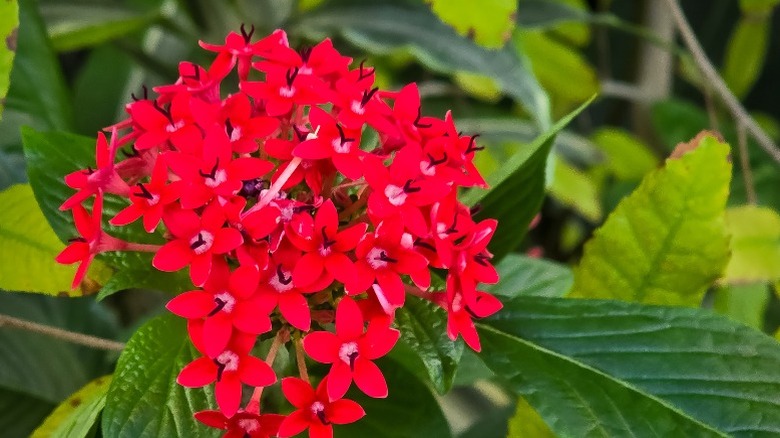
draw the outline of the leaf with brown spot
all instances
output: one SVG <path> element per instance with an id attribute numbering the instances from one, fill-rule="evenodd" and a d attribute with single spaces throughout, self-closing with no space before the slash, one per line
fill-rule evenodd
<path id="1" fill-rule="evenodd" d="M 725 142 L 722 135 L 716 131 L 702 130 L 692 139 L 686 142 L 682 142 L 678 143 L 669 158 L 672 159 L 679 159 L 685 154 L 696 149 L 704 138 L 709 137 L 713 137 L 721 142 Z"/>
<path id="2" fill-rule="evenodd" d="M 18 5 L 15 0 L 0 3 L 0 36 L 4 37 L 4 44 L 0 45 L 0 100 L 0 120 L 2 116 L 2 110 L 5 104 L 5 99 L 10 83 L 10 75 L 17 46 L 18 25 L 19 25 Z"/>
<path id="3" fill-rule="evenodd" d="M 441 20 L 455 29 L 458 33 L 483 46 L 490 48 L 500 48 L 508 41 L 516 25 L 517 13 L 517 0 L 486 0 L 482 1 L 464 0 L 433 0 L 425 3 L 430 5 L 433 11 Z"/>
<path id="4" fill-rule="evenodd" d="M 86 437 L 94 427 L 105 405 L 106 396 L 112 376 L 104 376 L 93 380 L 61 403 L 32 434 L 30 438 L 59 437 Z"/>

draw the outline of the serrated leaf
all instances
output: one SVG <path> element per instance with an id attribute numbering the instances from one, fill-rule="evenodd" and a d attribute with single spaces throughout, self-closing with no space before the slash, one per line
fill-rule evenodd
<path id="1" fill-rule="evenodd" d="M 157 437 L 164 436 L 219 436 L 219 431 L 203 426 L 193 418 L 193 413 L 205 409 L 214 409 L 214 398 L 213 385 L 198 389 L 188 389 L 176 384 L 176 377 L 184 366 L 199 356 L 187 337 L 186 322 L 172 315 L 165 315 L 151 320 L 133 335 L 119 359 L 113 379 L 108 391 L 102 419 L 102 431 L 105 436 Z"/>
<path id="2" fill-rule="evenodd" d="M 0 213 L 0 288 L 11 291 L 31 292 L 62 296 L 78 296 L 86 293 L 82 288 L 70 289 L 76 266 L 59 265 L 53 258 L 65 247 L 51 229 L 36 202 L 29 185 L 15 185 L 0 193 L 0 205 L 4 206 Z"/>
<path id="3" fill-rule="evenodd" d="M 98 45 L 143 29 L 149 26 L 159 19 L 159 14 L 140 14 L 134 11 L 114 5 L 99 3 L 64 4 L 48 3 L 41 6 L 41 12 L 47 25 L 49 37 L 55 50 L 60 52 L 76 50 Z"/>
<path id="4" fill-rule="evenodd" d="M 4 326 L 0 331 L 0 387 L 29 395 L 50 403 L 57 404 L 92 379 L 107 372 L 107 352 L 75 345 L 46 335 Z M 14 294 L 0 291 L 0 308 L 3 314 L 37 323 L 113 340 L 117 333 L 117 323 L 113 315 L 106 308 L 99 305 L 90 298 L 57 298 L 40 295 L 24 294 Z"/>
<path id="5" fill-rule="evenodd" d="M 734 320 L 743 323 L 759 330 L 763 329 L 764 321 L 764 316 L 770 298 L 770 294 L 766 283 L 753 283 L 755 284 L 731 285 L 719 288 L 715 291 L 714 296 L 713 310 Z"/>
<path id="6" fill-rule="evenodd" d="M 729 252 L 723 217 L 730 179 L 731 165 L 728 160 L 729 146 L 711 137 L 705 137 L 696 149 L 677 159 L 668 159 L 665 167 L 647 175 L 638 188 L 620 203 L 585 246 L 583 258 L 575 271 L 575 284 L 569 296 L 581 298 L 611 298 L 655 304 L 699 305 L 706 289 L 720 275 L 728 260 Z"/>
<path id="7" fill-rule="evenodd" d="M 511 298 L 517 296 L 562 297 L 571 287 L 573 283 L 573 275 L 571 270 L 568 266 L 557 263 L 550 260 L 534 258 L 517 254 L 509 254 L 496 265 L 501 280 L 497 284 L 481 286 L 484 290 L 496 295 Z"/>
<path id="8" fill-rule="evenodd" d="M 406 369 L 395 362 L 381 358 L 378 363 L 388 383 L 389 393 L 387 399 L 372 399 L 353 387 L 345 398 L 357 401 L 366 410 L 366 416 L 356 423 L 334 427 L 334 436 L 341 438 L 363 438 L 367 437 L 384 438 L 406 437 L 410 438 L 451 437 L 449 426 L 440 406 L 430 389 Z"/>
<path id="9" fill-rule="evenodd" d="M 461 35 L 473 40 L 483 46 L 490 48 L 500 48 L 508 40 L 515 25 L 518 4 L 516 0 L 491 0 L 479 2 L 474 2 L 470 0 L 430 0 L 430 5 L 434 13 L 444 22 L 451 26 Z"/>
<path id="10" fill-rule="evenodd" d="M 541 128 L 546 129 L 550 125 L 549 104 L 547 96 L 536 80 L 527 64 L 518 54 L 511 43 L 499 51 L 488 50 L 461 36 L 442 22 L 424 5 L 403 4 L 382 2 L 364 2 L 356 5 L 318 9 L 299 18 L 294 32 L 316 39 L 338 33 L 354 44 L 373 53 L 386 54 L 400 50 L 408 50 L 425 66 L 433 71 L 448 74 L 461 70 L 492 77 L 505 93 L 520 102 Z"/>
<path id="11" fill-rule="evenodd" d="M 520 397 L 514 415 L 510 418 L 508 426 L 509 428 L 507 438 L 555 438 L 556 435 L 551 431 L 549 427 L 534 409 L 523 397 Z"/>
<path id="12" fill-rule="evenodd" d="M 396 323 L 401 333 L 400 342 L 405 344 L 413 353 L 425 368 L 434 387 L 441 395 L 448 392 L 452 385 L 463 350 L 463 342 L 452 342 L 446 334 L 447 316 L 443 309 L 421 299 L 411 296 L 406 299 L 406 304 L 396 312 Z"/>
<path id="13" fill-rule="evenodd" d="M 99 416 L 105 405 L 106 394 L 111 380 L 111 376 L 104 376 L 93 380 L 61 403 L 32 434 L 30 438 L 84 438 L 88 436 L 95 426 Z"/>
<path id="14" fill-rule="evenodd" d="M 759 16 L 752 14 L 740 18 L 729 39 L 727 44 L 722 74 L 723 78 L 731 91 L 738 97 L 744 97 L 750 90 L 760 75 L 765 62 L 768 47 L 771 24 L 771 14 Z"/>
<path id="15" fill-rule="evenodd" d="M 535 139 L 532 143 L 521 149 L 494 173 L 488 175 L 487 180 L 490 187 L 488 190 L 472 189 L 460 199 L 467 205 L 481 205 L 481 211 L 475 216 L 475 220 L 493 218 L 498 220 L 498 228 L 489 248 L 494 255 L 494 261 L 498 261 L 505 255 L 517 247 L 523 238 L 532 219 L 539 211 L 544 195 L 546 161 L 556 134 L 591 103 L 593 98 L 560 120 L 549 130 Z"/>
<path id="16" fill-rule="evenodd" d="M 4 436 L 13 437 L 28 437 L 54 408 L 54 404 L 25 394 L 2 389 L 0 389 L 0 428 L 3 432 Z"/>
<path id="17" fill-rule="evenodd" d="M 731 237 L 731 257 L 724 273 L 723 280 L 727 282 L 739 282 L 772 281 L 780 279 L 780 216 L 772 209 L 765 207 L 747 205 L 727 209 L 725 217 L 726 228 Z"/>
<path id="18" fill-rule="evenodd" d="M 16 0 L 10 0 L 0 4 L 0 44 L 0 120 L 2 119 L 2 115 L 4 104 L 4 99 L 8 91 L 10 80 L 10 75 L 14 57 L 16 52 L 19 22 L 18 7 Z"/>
<path id="19" fill-rule="evenodd" d="M 738 437 L 769 436 L 780 433 L 780 366 L 780 344 L 764 334 L 704 310 L 675 307 L 652 306 L 614 301 L 519 297 L 507 302 L 501 312 L 481 323 L 482 358 L 489 367 L 510 381 L 512 389 L 524 395 L 556 434 L 566 436 L 734 436 Z"/>

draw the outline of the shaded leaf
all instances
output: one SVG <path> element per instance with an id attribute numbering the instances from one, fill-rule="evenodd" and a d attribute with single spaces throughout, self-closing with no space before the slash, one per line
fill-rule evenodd
<path id="1" fill-rule="evenodd" d="M 0 428 L 3 432 L 4 436 L 13 437 L 28 437 L 54 408 L 54 404 L 25 394 L 2 389 L 0 389 Z"/>
<path id="2" fill-rule="evenodd" d="M 385 54 L 401 49 L 409 50 L 422 64 L 434 71 L 451 74 L 457 71 L 466 71 L 492 77 L 505 93 L 519 101 L 532 116 L 540 127 L 545 128 L 550 125 L 549 102 L 544 91 L 539 85 L 525 62 L 520 58 L 511 43 L 499 51 L 488 50 L 461 36 L 442 22 L 424 5 L 390 4 L 368 2 L 357 5 L 316 10 L 301 17 L 295 28 L 296 32 L 304 34 L 314 39 L 319 39 L 338 32 L 357 46 L 374 53 Z"/>
<path id="3" fill-rule="evenodd" d="M 713 309 L 717 312 L 737 321 L 757 329 L 761 330 L 764 324 L 764 315 L 770 298 L 770 294 L 766 283 L 753 283 L 755 284 L 737 285 L 730 285 L 719 288 L 715 291 Z"/>
<path id="4" fill-rule="evenodd" d="M 612 298 L 658 304 L 696 305 L 700 303 L 707 286 L 719 277 L 728 260 L 728 238 L 723 221 L 723 212 L 728 194 L 731 166 L 727 159 L 729 147 L 711 136 L 701 141 L 697 149 L 686 154 L 678 160 L 667 160 L 666 167 L 649 174 L 635 191 L 621 202 L 585 246 L 583 258 L 575 271 L 575 284 L 569 296 L 583 298 Z"/>
<path id="5" fill-rule="evenodd" d="M 729 282 L 771 281 L 780 279 L 780 215 L 770 208 L 748 205 L 727 209 L 725 217 L 726 228 L 731 237 L 731 257 L 724 273 L 723 280 Z"/>
<path id="6" fill-rule="evenodd" d="M 452 27 L 461 35 L 473 40 L 483 46 L 491 48 L 500 48 L 508 40 L 515 25 L 516 16 L 518 4 L 516 0 L 490 0 L 479 2 L 475 2 L 468 0 L 431 0 L 430 4 L 433 11 L 440 19 Z"/>
<path id="7" fill-rule="evenodd" d="M 585 11 L 571 6 L 561 1 L 539 0 L 520 0 L 518 7 L 518 26 L 522 28 L 549 28 L 564 23 L 578 21 L 586 21 L 589 17 Z"/>
<path id="8" fill-rule="evenodd" d="M 524 396 L 558 435 L 628 436 L 765 436 L 780 433 L 780 416 L 776 415 L 780 401 L 780 344 L 764 334 L 707 311 L 676 307 L 651 306 L 615 301 L 519 297 L 507 302 L 500 313 L 482 322 L 483 360 L 496 372 L 509 380 L 512 388 Z"/>
<path id="9" fill-rule="evenodd" d="M 463 349 L 463 342 L 452 342 L 446 334 L 447 320 L 447 315 L 441 308 L 427 301 L 414 297 L 408 296 L 405 305 L 396 312 L 396 323 L 401 333 L 400 342 L 404 343 L 417 357 L 427 371 L 429 377 L 435 389 L 441 394 L 448 392 L 452 385 L 453 381 Z"/>
<path id="10" fill-rule="evenodd" d="M 722 73 L 723 78 L 731 91 L 738 97 L 744 97 L 750 90 L 758 78 L 763 68 L 768 47 L 771 24 L 771 15 L 758 16 L 752 14 L 741 17 L 738 21 L 728 41 Z"/>
<path id="11" fill-rule="evenodd" d="M 591 137 L 593 144 L 605 155 L 605 165 L 619 180 L 638 180 L 658 166 L 658 158 L 639 139 L 629 132 L 618 128 L 605 127 L 596 131 Z"/>
<path id="12" fill-rule="evenodd" d="M 99 416 L 105 405 L 106 394 L 111 380 L 111 376 L 104 376 L 93 380 L 61 403 L 32 434 L 30 438 L 83 438 L 88 436 L 95 426 Z"/>
<path id="13" fill-rule="evenodd" d="M 513 416 L 509 421 L 509 425 L 508 438 L 555 438 L 555 434 L 550 429 L 544 421 L 534 409 L 522 396 L 518 401 L 516 410 Z"/>
<path id="14" fill-rule="evenodd" d="M 534 258 L 517 254 L 509 254 L 496 265 L 501 279 L 498 284 L 481 286 L 485 291 L 504 297 L 527 296 L 550 297 L 561 297 L 570 289 L 573 283 L 573 275 L 570 267 L 549 260 Z"/>
<path id="15" fill-rule="evenodd" d="M 205 409 L 213 409 L 214 398 L 213 385 L 198 389 L 188 389 L 176 384 L 176 377 L 184 366 L 199 356 L 187 337 L 186 322 L 172 315 L 165 315 L 151 320 L 133 335 L 119 359 L 114 376 L 108 391 L 102 419 L 102 431 L 105 436 L 157 437 L 162 436 L 219 436 L 219 431 L 203 426 L 192 417 L 193 413 Z"/>
<path id="16" fill-rule="evenodd" d="M 532 143 L 521 149 L 514 155 L 497 171 L 487 176 L 487 181 L 490 187 L 488 190 L 472 189 L 460 199 L 467 205 L 481 205 L 481 210 L 474 219 L 494 218 L 498 220 L 498 228 L 489 248 L 495 255 L 494 260 L 497 261 L 520 244 L 532 219 L 539 211 L 544 195 L 546 160 L 555 136 L 560 130 L 589 105 L 592 99 L 560 120 L 549 130 L 535 139 Z"/>
<path id="17" fill-rule="evenodd" d="M 600 198 L 600 188 L 594 178 L 557 157 L 553 163 L 553 178 L 548 190 L 551 196 L 561 203 L 573 209 L 589 222 L 596 223 L 601 220 L 603 213 Z"/>

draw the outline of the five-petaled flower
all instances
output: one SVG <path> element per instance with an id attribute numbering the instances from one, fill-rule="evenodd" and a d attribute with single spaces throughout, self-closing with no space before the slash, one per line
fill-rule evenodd
<path id="1" fill-rule="evenodd" d="M 289 377 L 282 380 L 282 391 L 289 402 L 297 409 L 284 419 L 279 429 L 279 436 L 283 438 L 290 437 L 308 429 L 310 438 L 329 438 L 333 436 L 332 426 L 353 423 L 364 416 L 365 412 L 359 404 L 351 400 L 345 399 L 331 399 L 327 393 L 327 378 L 322 380 L 315 391 L 310 383 L 294 377 Z"/>

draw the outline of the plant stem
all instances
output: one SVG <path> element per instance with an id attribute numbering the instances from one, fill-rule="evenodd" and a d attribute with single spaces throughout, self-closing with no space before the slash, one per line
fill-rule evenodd
<path id="1" fill-rule="evenodd" d="M 299 334 L 296 338 L 294 343 L 296 352 L 296 360 L 299 372 L 300 378 L 306 382 L 310 382 L 309 381 L 308 371 L 305 363 L 304 350 L 303 352 L 302 341 Z"/>
<path id="2" fill-rule="evenodd" d="M 735 118 L 738 125 L 742 124 L 750 135 L 756 139 L 758 143 L 775 161 L 780 162 L 780 150 L 749 114 L 734 94 L 733 94 L 710 62 L 687 21 L 677 0 L 666 0 L 676 24 L 685 44 L 692 54 L 695 63 L 704 77 L 710 84 L 713 90 L 724 103 L 731 114 Z"/>
<path id="3" fill-rule="evenodd" d="M 89 335 L 82 334 L 17 318 L 8 315 L 0 314 L 0 328 L 5 326 L 41 334 L 76 344 L 92 348 L 111 351 L 122 351 L 126 344 Z"/>
<path id="4" fill-rule="evenodd" d="M 266 363 L 270 366 L 272 366 L 279 349 L 287 341 L 288 331 L 284 328 L 279 330 L 269 350 L 269 352 L 266 358 Z M 265 387 L 261 386 L 255 388 L 245 410 L 251 413 L 259 414 L 260 403 L 263 391 Z"/>

